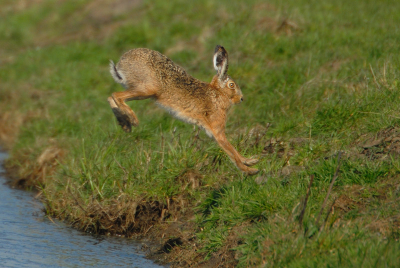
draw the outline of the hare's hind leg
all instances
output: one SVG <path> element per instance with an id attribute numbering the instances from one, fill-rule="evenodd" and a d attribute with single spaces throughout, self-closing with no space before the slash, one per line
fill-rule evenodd
<path id="1" fill-rule="evenodd" d="M 112 97 L 108 97 L 108 101 L 114 114 L 117 119 L 119 124 L 122 128 L 123 130 L 127 132 L 131 132 L 132 125 L 137 126 L 138 122 L 136 115 L 133 116 L 133 117 L 122 111 L 122 110 L 116 103 Z"/>
<path id="2" fill-rule="evenodd" d="M 134 90 L 127 90 L 129 91 L 118 92 L 114 92 L 111 97 L 108 98 L 108 101 L 116 118 L 117 118 L 118 122 L 124 131 L 129 132 L 131 131 L 132 126 L 136 126 L 140 123 L 136 115 L 132 110 L 124 101 L 146 99 L 153 96 L 152 94 L 147 94 L 142 91 Z"/>

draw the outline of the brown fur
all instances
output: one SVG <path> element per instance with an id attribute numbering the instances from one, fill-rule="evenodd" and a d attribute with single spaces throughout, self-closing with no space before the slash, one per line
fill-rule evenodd
<path id="1" fill-rule="evenodd" d="M 208 135 L 213 137 L 239 169 L 250 175 L 256 174 L 259 170 L 247 167 L 257 163 L 258 159 L 247 159 L 239 154 L 226 138 L 225 133 L 225 128 L 227 117 L 227 112 L 232 104 L 240 103 L 243 99 L 242 92 L 233 79 L 227 75 L 228 65 L 228 54 L 222 46 L 216 46 L 213 62 L 217 73 L 209 84 L 192 77 L 181 67 L 165 56 L 158 52 L 143 48 L 134 49 L 127 52 L 123 55 L 117 65 L 111 62 L 110 71 L 115 81 L 125 87 L 126 91 L 113 93 L 108 99 L 110 105 L 121 126 L 125 131 L 130 132 L 132 125 L 137 126 L 139 122 L 134 112 L 126 105 L 124 101 L 153 98 L 159 106 L 163 107 L 180 120 L 197 125 L 205 130 Z"/>

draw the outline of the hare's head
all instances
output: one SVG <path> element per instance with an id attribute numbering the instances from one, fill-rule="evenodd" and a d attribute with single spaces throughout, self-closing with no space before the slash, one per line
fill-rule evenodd
<path id="1" fill-rule="evenodd" d="M 224 47 L 217 45 L 215 49 L 215 53 L 213 59 L 214 67 L 217 73 L 213 80 L 215 86 L 216 86 L 229 97 L 230 101 L 234 104 L 240 103 L 243 99 L 243 95 L 240 88 L 232 78 L 227 74 L 228 68 L 228 54 Z"/>

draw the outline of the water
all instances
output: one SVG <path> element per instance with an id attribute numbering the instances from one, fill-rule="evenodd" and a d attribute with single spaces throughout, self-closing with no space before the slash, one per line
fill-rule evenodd
<path id="1" fill-rule="evenodd" d="M 75 230 L 58 221 L 53 222 L 46 217 L 42 211 L 42 205 L 34 199 L 31 193 L 19 190 L 12 189 L 5 184 L 5 180 L 0 174 L 0 267 L 161 267 L 146 259 L 139 249 L 140 245 L 134 241 L 129 239 L 106 237 L 95 237 Z M 7 154 L 0 152 L 0 164 Z M 4 171 L 0 165 L 0 172 Z"/>

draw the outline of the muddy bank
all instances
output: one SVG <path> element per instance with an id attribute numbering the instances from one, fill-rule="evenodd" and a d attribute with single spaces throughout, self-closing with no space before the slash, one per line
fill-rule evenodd
<path id="1" fill-rule="evenodd" d="M 79 267 L 96 266 L 103 267 L 107 266 L 124 267 L 160 267 L 144 257 L 140 249 L 141 245 L 131 239 L 124 239 L 113 237 L 95 236 L 78 231 L 59 221 L 46 217 L 43 212 L 43 205 L 35 198 L 33 193 L 12 189 L 5 184 L 6 178 L 0 174 L 0 195 L 2 199 L 0 206 L 0 258 L 4 267 L 51 267 L 55 265 L 61 267 Z M 0 166 L 6 155 L 5 153 L 0 152 Z M 0 173 L 4 171 L 1 165 L 0 167 Z"/>

